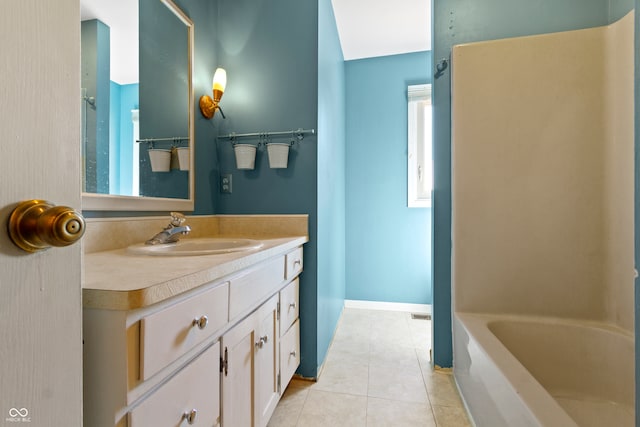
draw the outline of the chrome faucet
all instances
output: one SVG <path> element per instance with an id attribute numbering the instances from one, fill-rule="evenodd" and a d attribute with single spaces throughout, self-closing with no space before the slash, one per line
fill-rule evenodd
<path id="1" fill-rule="evenodd" d="M 182 225 L 187 221 L 183 214 L 176 212 L 171 212 L 171 220 L 170 224 L 157 234 L 145 242 L 146 245 L 164 244 L 169 243 L 174 243 L 178 241 L 181 235 L 187 235 L 191 230 L 188 225 Z"/>

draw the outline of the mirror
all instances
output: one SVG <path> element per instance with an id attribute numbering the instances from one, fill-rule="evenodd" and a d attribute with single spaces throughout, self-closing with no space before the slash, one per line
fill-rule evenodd
<path id="1" fill-rule="evenodd" d="M 193 22 L 170 0 L 81 0 L 81 41 L 82 63 L 81 124 L 82 132 L 83 210 L 153 211 L 158 210 L 193 210 L 194 203 L 193 142 L 194 138 L 192 73 L 193 49 Z M 158 163 L 159 156 L 165 158 L 165 164 Z"/>

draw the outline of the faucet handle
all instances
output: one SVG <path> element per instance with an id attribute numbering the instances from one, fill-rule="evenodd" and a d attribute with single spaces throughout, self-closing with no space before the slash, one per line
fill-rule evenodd
<path id="1" fill-rule="evenodd" d="M 172 212 L 170 213 L 171 219 L 171 225 L 177 227 L 181 226 L 185 221 L 186 223 L 186 218 L 182 213 L 176 212 Z"/>

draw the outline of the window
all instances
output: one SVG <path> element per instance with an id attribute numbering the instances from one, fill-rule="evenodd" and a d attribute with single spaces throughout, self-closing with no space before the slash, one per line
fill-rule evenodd
<path id="1" fill-rule="evenodd" d="M 432 152 L 432 117 L 431 84 L 408 86 L 408 207 L 430 207 L 433 181 Z"/>

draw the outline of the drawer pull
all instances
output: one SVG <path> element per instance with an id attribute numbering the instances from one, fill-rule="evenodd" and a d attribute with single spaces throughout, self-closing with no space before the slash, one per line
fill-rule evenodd
<path id="1" fill-rule="evenodd" d="M 208 324 L 208 318 L 205 314 L 198 319 L 194 319 L 192 322 L 192 326 L 198 326 L 199 329 L 204 329 Z"/>
<path id="2" fill-rule="evenodd" d="M 301 261 L 302 260 L 298 259 L 294 261 L 293 265 L 295 268 L 296 264 L 297 266 L 301 266 Z"/>
<path id="3" fill-rule="evenodd" d="M 297 306 L 296 302 L 293 302 L 289 304 L 289 307 L 295 310 L 296 306 Z"/>
<path id="4" fill-rule="evenodd" d="M 256 342 L 255 345 L 256 348 L 262 348 L 264 344 L 268 342 L 268 336 L 266 335 L 261 337 L 260 337 L 259 341 Z"/>
<path id="5" fill-rule="evenodd" d="M 195 409 L 193 409 L 189 412 L 185 412 L 182 417 L 183 420 L 187 420 L 187 422 L 189 425 L 193 425 L 195 423 L 197 415 L 197 410 Z"/>
<path id="6" fill-rule="evenodd" d="M 294 357 L 294 359 L 297 355 L 297 352 L 294 350 L 290 352 L 290 356 Z"/>

